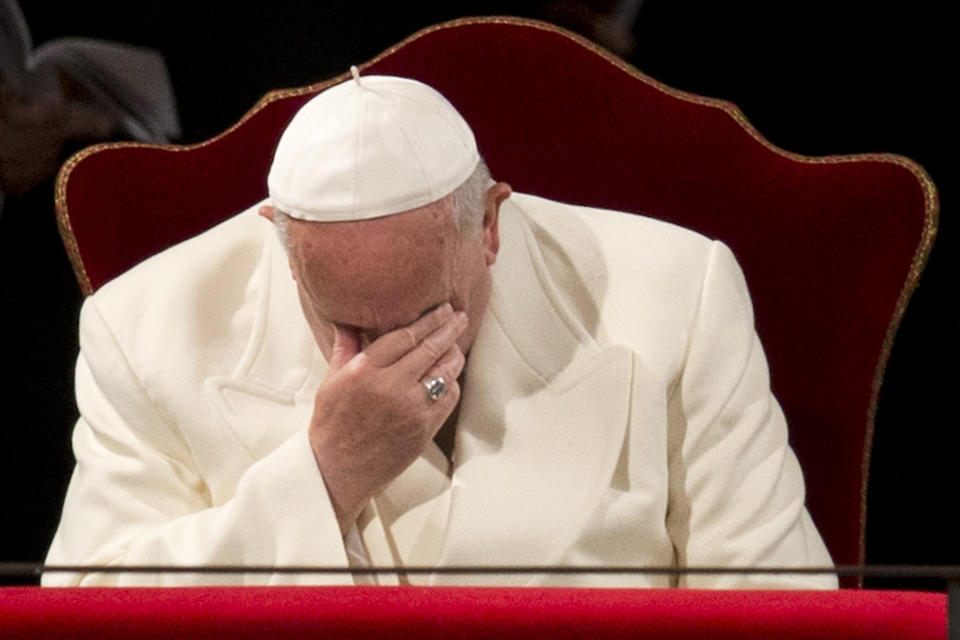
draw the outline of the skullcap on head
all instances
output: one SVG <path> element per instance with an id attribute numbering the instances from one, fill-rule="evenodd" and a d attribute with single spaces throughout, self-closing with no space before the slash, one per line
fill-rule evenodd
<path id="1" fill-rule="evenodd" d="M 447 196 L 470 176 L 480 160 L 472 131 L 459 113 L 440 93 L 425 84 L 409 79 L 387 76 L 358 76 L 354 69 L 354 78 L 326 90 L 311 99 L 299 110 L 281 136 L 268 176 L 269 195 L 274 206 L 292 217 L 314 221 L 341 221 L 358 220 L 394 214 L 424 206 Z"/>

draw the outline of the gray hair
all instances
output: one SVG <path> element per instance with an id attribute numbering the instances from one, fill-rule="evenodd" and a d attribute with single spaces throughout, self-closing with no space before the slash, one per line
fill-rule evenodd
<path id="1" fill-rule="evenodd" d="M 449 201 L 451 214 L 462 235 L 467 236 L 477 235 L 481 232 L 484 214 L 484 200 L 486 192 L 494 183 L 487 165 L 481 158 L 471 175 L 459 186 L 441 201 Z M 292 217 L 274 207 L 274 225 L 280 241 L 285 250 L 289 250 L 288 226 Z"/>
<path id="2" fill-rule="evenodd" d="M 473 172 L 467 179 L 448 196 L 452 215 L 461 233 L 465 236 L 475 235 L 481 232 L 484 214 L 484 200 L 487 190 L 494 184 L 489 170 L 482 157 Z"/>

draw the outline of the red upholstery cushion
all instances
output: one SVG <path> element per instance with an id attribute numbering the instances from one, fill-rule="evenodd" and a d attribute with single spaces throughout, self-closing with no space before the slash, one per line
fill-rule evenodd
<path id="1" fill-rule="evenodd" d="M 895 156 L 807 158 L 781 151 L 764 140 L 732 105 L 669 90 L 574 35 L 529 20 L 461 20 L 421 32 L 363 67 L 363 72 L 405 75 L 426 81 L 448 96 L 471 124 L 494 175 L 522 191 L 576 203 L 640 212 L 696 229 L 730 244 L 743 265 L 755 304 L 758 328 L 770 361 L 773 388 L 784 408 L 808 484 L 808 504 L 837 563 L 861 562 L 866 473 L 877 393 L 893 334 L 928 252 L 935 230 L 936 194 L 920 167 Z M 161 149 L 127 145 L 92 148 L 69 162 L 58 181 L 58 203 L 67 243 L 82 260 L 82 278 L 90 291 L 155 251 L 192 235 L 265 196 L 265 176 L 279 132 L 299 106 L 324 85 L 269 95 L 244 121 L 216 140 L 190 148 Z"/>
<path id="2" fill-rule="evenodd" d="M 831 592 L 639 590 L 371 587 L 310 588 L 247 588 L 81 589 L 12 588 L 0 590 L 0 629 L 10 638 L 117 638 L 238 639 L 247 638 L 447 638 L 618 638 L 720 639 L 729 638 L 828 639 L 943 639 L 946 635 L 946 595 L 937 593 L 852 591 Z"/>

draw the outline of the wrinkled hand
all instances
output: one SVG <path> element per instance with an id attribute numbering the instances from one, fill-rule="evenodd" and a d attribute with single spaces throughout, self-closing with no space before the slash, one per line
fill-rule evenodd
<path id="1" fill-rule="evenodd" d="M 314 455 L 328 489 L 342 532 L 347 531 L 367 502 L 413 462 L 451 414 L 459 399 L 460 391 L 457 380 L 466 360 L 456 341 L 467 325 L 467 315 L 461 311 L 454 312 L 449 304 L 444 304 L 411 324 L 382 335 L 363 350 L 357 332 L 337 327 L 327 375 L 316 394 L 309 436 Z M 428 398 L 423 380 L 442 375 L 447 387 L 447 393 L 435 401 Z"/>

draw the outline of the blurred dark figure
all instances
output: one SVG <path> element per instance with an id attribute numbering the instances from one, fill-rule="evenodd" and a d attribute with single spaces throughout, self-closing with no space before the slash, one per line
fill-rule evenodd
<path id="1" fill-rule="evenodd" d="M 95 109 L 73 101 L 51 102 L 33 99 L 15 92 L 0 77 L 0 190 L 4 195 L 25 196 L 43 182 L 54 176 L 60 165 L 68 142 L 106 139 L 112 136 L 114 129 L 109 117 Z"/>
<path id="2" fill-rule="evenodd" d="M 179 125 L 166 69 L 158 52 L 97 40 L 64 37 L 33 49 L 29 30 L 16 1 L 0 0 L 0 311 L 0 407 L 0 443 L 4 464 L 0 465 L 0 508 L 4 525 L 0 530 L 0 561 L 42 562 L 54 528 L 73 461 L 68 436 L 77 417 L 73 394 L 73 370 L 78 350 L 77 320 L 82 297 L 60 237 L 54 211 L 54 181 L 60 166 L 71 154 L 94 142 L 120 140 L 163 142 L 179 134 Z M 0 585 L 30 580 L 0 577 Z"/>

